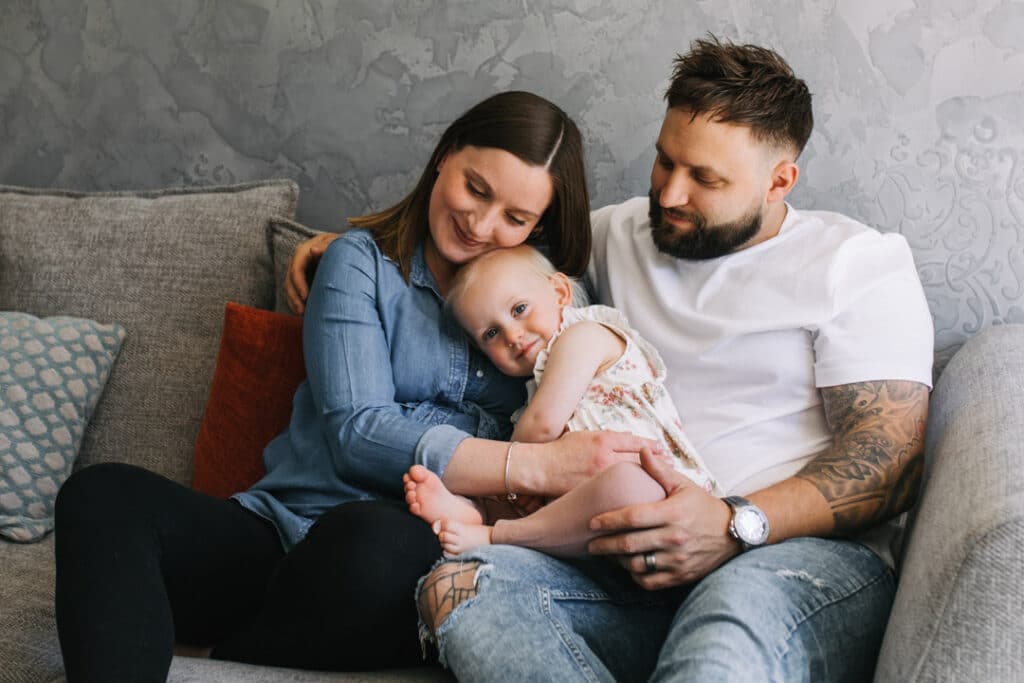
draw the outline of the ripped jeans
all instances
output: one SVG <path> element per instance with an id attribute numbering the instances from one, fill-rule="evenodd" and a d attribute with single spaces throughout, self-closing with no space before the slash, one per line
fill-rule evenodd
<path id="1" fill-rule="evenodd" d="M 564 561 L 520 547 L 493 545 L 467 552 L 450 562 L 474 568 L 477 594 L 456 606 L 434 634 L 421 622 L 422 639 L 436 643 L 441 663 L 450 668 L 460 681 L 870 681 L 895 591 L 895 579 L 890 569 L 869 548 L 852 541 L 798 538 L 739 555 L 693 586 L 651 592 L 640 589 L 618 565 L 603 559 Z M 442 592 L 451 588 L 426 576 L 416 591 Z"/>

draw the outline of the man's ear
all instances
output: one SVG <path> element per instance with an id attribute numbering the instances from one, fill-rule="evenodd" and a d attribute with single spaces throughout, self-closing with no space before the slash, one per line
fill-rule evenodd
<path id="1" fill-rule="evenodd" d="M 766 199 L 768 203 L 782 202 L 796 184 L 799 174 L 799 169 L 796 163 L 788 159 L 782 159 L 776 163 L 775 167 L 771 170 L 771 184 Z"/>
<path id="2" fill-rule="evenodd" d="M 573 289 L 570 279 L 563 273 L 557 272 L 548 278 L 555 290 L 558 303 L 563 306 L 571 305 L 573 300 Z"/>

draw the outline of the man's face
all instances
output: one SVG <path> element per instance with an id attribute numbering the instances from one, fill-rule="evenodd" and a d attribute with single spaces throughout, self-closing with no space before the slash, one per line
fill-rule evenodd
<path id="1" fill-rule="evenodd" d="M 771 185 L 769 153 L 765 146 L 752 137 L 748 128 L 733 124 L 716 122 L 704 114 L 692 119 L 690 112 L 678 109 L 668 109 L 656 144 L 657 155 L 651 176 L 650 215 L 653 239 L 659 250 L 674 257 L 688 259 L 711 259 L 731 253 L 765 239 L 763 219 L 767 205 L 766 197 Z"/>

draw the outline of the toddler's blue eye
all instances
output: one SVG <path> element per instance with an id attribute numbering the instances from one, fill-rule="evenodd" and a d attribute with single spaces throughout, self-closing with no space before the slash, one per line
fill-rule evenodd
<path id="1" fill-rule="evenodd" d="M 494 338 L 497 334 L 497 330 L 494 328 L 492 328 L 487 330 L 483 333 L 482 337 L 484 341 L 488 341 Z"/>
<path id="2" fill-rule="evenodd" d="M 527 308 L 526 304 L 517 304 L 513 309 L 513 313 L 516 315 L 521 315 Z"/>

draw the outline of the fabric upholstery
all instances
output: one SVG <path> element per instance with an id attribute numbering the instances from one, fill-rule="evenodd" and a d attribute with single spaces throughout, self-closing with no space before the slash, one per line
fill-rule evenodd
<path id="1" fill-rule="evenodd" d="M 71 472 L 85 429 L 99 399 L 125 336 L 125 330 L 119 325 L 63 316 L 41 319 L 24 313 L 0 312 L 0 535 L 23 542 L 38 540 L 53 528 L 53 506 L 59 487 Z"/>
<path id="2" fill-rule="evenodd" d="M 0 540 L 0 635 L 0 683 L 54 683 L 64 680 L 63 667 L 56 630 L 54 606 L 54 590 L 55 574 L 53 540 L 52 533 L 36 544 L 15 544 Z"/>
<path id="3" fill-rule="evenodd" d="M 927 439 L 925 485 L 912 523 L 897 594 L 876 673 L 877 681 L 1017 680 L 1024 667 L 1024 592 L 1020 589 L 1024 564 L 1024 470 L 1021 466 L 1024 444 L 1024 325 L 1007 325 L 990 328 L 969 340 L 947 365 L 933 394 Z"/>
<path id="4" fill-rule="evenodd" d="M 167 683 L 208 683 L 212 681 L 230 681 L 234 683 L 436 683 L 453 682 L 455 678 L 435 665 L 415 668 L 358 672 L 326 672 L 255 666 L 240 663 L 183 657 L 174 657 Z"/>
<path id="5" fill-rule="evenodd" d="M 213 370 L 224 303 L 229 300 L 269 309 L 274 303 L 273 263 L 267 247 L 269 219 L 273 216 L 293 217 L 299 191 L 293 181 L 265 181 L 241 185 L 147 192 L 99 193 L 93 194 L 0 187 L 0 310 L 17 310 L 43 316 L 71 313 L 96 320 L 118 320 L 131 334 L 84 437 L 78 464 L 106 461 L 132 462 L 187 484 L 190 477 L 192 454 Z"/>
<path id="6" fill-rule="evenodd" d="M 302 356 L 301 318 L 253 308 L 230 302 L 225 307 L 224 326 L 215 370 L 206 409 L 197 440 L 192 482 L 193 488 L 222 498 L 246 489 L 264 474 L 262 455 L 264 447 L 287 426 L 291 413 L 293 394 L 306 375 Z"/>

